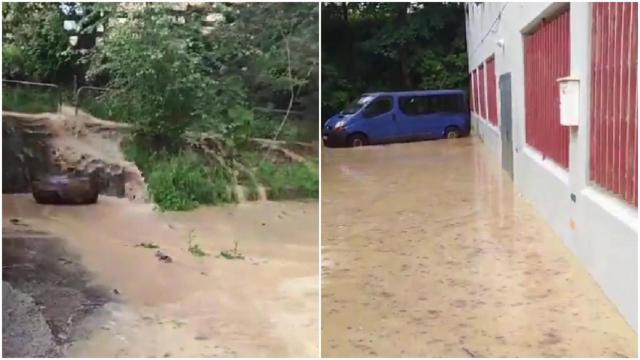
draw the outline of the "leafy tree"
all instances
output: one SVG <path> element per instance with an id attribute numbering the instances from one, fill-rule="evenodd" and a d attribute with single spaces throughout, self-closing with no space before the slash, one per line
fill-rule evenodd
<path id="1" fill-rule="evenodd" d="M 213 204 L 236 201 L 231 190 L 239 183 L 256 187 L 257 172 L 261 174 L 260 180 L 274 192 L 313 196 L 317 193 L 317 174 L 304 166 L 287 166 L 264 161 L 266 156 L 260 153 L 259 162 L 247 162 L 245 154 L 256 151 L 248 147 L 250 137 L 289 134 L 297 137 L 300 133 L 283 127 L 291 112 L 304 113 L 309 122 L 317 126 L 318 73 L 318 5 L 311 3 L 179 3 L 69 3 L 3 6 L 3 14 L 10 20 L 3 47 L 4 71 L 25 79 L 70 82 L 76 75 L 80 84 L 106 87 L 107 91 L 86 100 L 84 110 L 100 112 L 110 119 L 124 121 L 133 125 L 133 137 L 123 142 L 126 157 L 138 164 L 148 182 L 150 193 L 160 208 L 185 210 L 201 204 Z M 63 20 L 74 20 L 77 26 L 68 32 L 63 29 Z M 221 135 L 225 144 L 218 144 L 218 136 L 200 132 L 212 132 Z M 69 46 L 70 35 L 77 36 L 77 45 Z M 44 21 L 46 31 L 37 28 Z"/>
<path id="2" fill-rule="evenodd" d="M 40 2 L 12 3 L 3 2 L 2 6 L 3 16 L 3 76 L 11 78 L 23 78 L 36 81 L 51 82 L 58 82 L 63 81 L 72 73 L 73 65 L 79 58 L 69 48 L 69 41 L 68 36 L 63 27 L 64 15 L 61 10 L 59 3 L 44 3 Z"/>
<path id="3" fill-rule="evenodd" d="M 111 27 L 102 46 L 96 48 L 89 73 L 90 78 L 97 79 L 101 77 L 109 79 L 107 86 L 112 89 L 106 96 L 119 107 L 129 109 L 125 119 L 137 125 L 137 135 L 155 147 L 176 147 L 177 135 L 188 129 L 211 130 L 223 134 L 231 143 L 243 143 L 250 135 L 257 119 L 253 111 L 254 107 L 294 106 L 304 89 L 306 96 L 317 94 L 317 88 L 312 80 L 317 73 L 317 26 L 312 15 L 316 4 L 206 4 L 189 8 L 178 15 L 165 4 L 144 6 L 127 14 L 130 20 L 120 25 Z M 223 18 L 205 27 L 207 15 L 213 13 L 223 14 Z"/>
<path id="4" fill-rule="evenodd" d="M 323 94 L 322 101 L 323 119 L 331 115 L 360 93 L 371 91 L 413 89 L 466 88 L 466 47 L 464 27 L 464 10 L 461 4 L 439 3 L 324 3 L 322 9 L 322 24 Z"/>
<path id="5" fill-rule="evenodd" d="M 241 82 L 232 75 L 222 76 L 206 65 L 202 51 L 206 44 L 200 25 L 202 14 L 195 12 L 185 14 L 185 23 L 179 23 L 168 7 L 161 5 L 148 5 L 132 13 L 128 22 L 112 28 L 93 57 L 89 77 L 95 77 L 101 75 L 107 77 L 110 91 L 104 96 L 119 107 L 126 108 L 125 119 L 136 126 L 136 135 L 154 148 L 173 150 L 178 148 L 182 132 L 191 127 L 209 127 L 227 135 L 237 124 L 228 123 L 229 115 L 237 115 L 237 108 L 245 104 L 245 93 Z"/>

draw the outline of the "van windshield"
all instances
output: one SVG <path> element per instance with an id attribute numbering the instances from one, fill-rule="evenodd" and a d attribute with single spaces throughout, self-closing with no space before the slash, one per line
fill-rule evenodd
<path id="1" fill-rule="evenodd" d="M 362 95 L 362 96 L 345 107 L 342 112 L 344 114 L 353 114 L 357 112 L 359 110 L 365 105 L 372 100 L 373 97 L 370 95 Z"/>

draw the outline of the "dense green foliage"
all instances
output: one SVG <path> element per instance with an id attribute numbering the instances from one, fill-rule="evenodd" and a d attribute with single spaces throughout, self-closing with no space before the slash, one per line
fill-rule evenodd
<path id="1" fill-rule="evenodd" d="M 66 93 L 76 77 L 78 86 L 98 86 L 106 91 L 83 91 L 77 99 L 83 110 L 99 117 L 130 123 L 134 130 L 124 149 L 126 157 L 135 162 L 144 173 L 151 196 L 161 209 L 187 210 L 201 204 L 215 204 L 235 201 L 232 189 L 239 183 L 238 174 L 247 169 L 259 173 L 262 166 L 275 168 L 264 180 L 274 179 L 279 189 L 290 183 L 302 197 L 313 194 L 304 187 L 317 187 L 317 178 L 300 176 L 301 172 L 266 160 L 249 166 L 238 161 L 244 152 L 253 151 L 248 139 L 258 137 L 304 140 L 317 138 L 318 80 L 318 5 L 313 3 L 202 3 L 194 4 L 142 3 L 123 5 L 116 3 L 3 3 L 3 78 L 57 83 L 66 89 L 61 92 Z M 211 157 L 186 142 L 186 132 L 222 134 L 225 150 L 223 155 Z M 11 107 L 36 111 L 40 110 L 39 99 L 19 89 L 6 98 Z M 75 29 L 64 30 L 64 20 L 75 20 Z M 245 184 L 256 191 L 255 176 L 248 176 L 252 180 Z M 71 45 L 70 36 L 77 37 L 77 44 Z M 304 180 L 311 184 L 298 184 Z"/>
<path id="2" fill-rule="evenodd" d="M 264 162 L 259 165 L 258 177 L 259 181 L 268 187 L 268 194 L 271 199 L 281 199 L 301 197 L 318 198 L 319 183 L 318 174 L 314 171 L 304 164 L 298 164 L 275 165 L 268 162 Z"/>
<path id="3" fill-rule="evenodd" d="M 3 86 L 2 94 L 3 108 L 13 111 L 29 113 L 56 112 L 59 104 L 59 96 L 57 92 L 46 89 L 34 89 L 14 88 L 7 86 Z"/>
<path id="4" fill-rule="evenodd" d="M 189 210 L 203 204 L 217 204 L 234 202 L 233 194 L 227 185 L 231 182 L 231 175 L 220 168 L 209 168 L 202 166 L 202 162 L 194 154 L 180 154 L 154 164 L 153 169 L 148 180 L 148 186 L 150 194 L 156 203 L 161 209 L 180 210 Z"/>
<path id="5" fill-rule="evenodd" d="M 325 119 L 341 109 L 350 101 L 366 91 L 459 88 L 467 89 L 467 64 L 463 5 L 451 3 L 323 3 L 322 11 L 322 115 Z"/>
<path id="6" fill-rule="evenodd" d="M 3 61 L 3 78 L 21 78 L 43 82 L 55 82 L 68 81 L 74 65 L 80 57 L 70 49 L 68 37 L 62 26 L 64 18 L 58 3 L 3 3 L 3 47 L 2 51 Z"/>

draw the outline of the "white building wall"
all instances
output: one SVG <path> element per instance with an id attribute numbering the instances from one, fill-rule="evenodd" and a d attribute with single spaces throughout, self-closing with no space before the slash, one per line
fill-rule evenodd
<path id="1" fill-rule="evenodd" d="M 570 130 L 569 170 L 564 169 L 547 159 L 543 159 L 539 152 L 525 143 L 524 55 L 523 35 L 542 19 L 567 5 L 556 3 L 468 3 L 466 29 L 469 60 L 469 72 L 477 67 L 491 55 L 495 54 L 496 78 L 505 73 L 511 73 L 514 177 L 516 188 L 528 198 L 569 248 L 579 257 L 594 278 L 637 333 L 638 305 L 638 238 L 637 209 L 605 192 L 589 181 L 589 130 L 590 108 L 591 3 L 570 3 L 571 75 L 580 78 L 580 125 Z M 474 114 L 472 118 L 473 131 L 495 155 L 495 161 L 502 162 L 500 129 Z M 500 109 L 499 88 L 496 84 L 498 103 L 498 113 Z M 575 194 L 575 202 L 571 200 L 571 194 Z"/>

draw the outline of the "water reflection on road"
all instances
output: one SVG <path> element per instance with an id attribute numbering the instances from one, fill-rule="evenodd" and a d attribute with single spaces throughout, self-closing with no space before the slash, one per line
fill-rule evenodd
<path id="1" fill-rule="evenodd" d="M 322 350 L 323 356 L 493 356 L 637 356 L 636 335 L 581 264 L 528 203 L 514 189 L 510 178 L 500 169 L 496 159 L 490 158 L 477 138 L 466 138 L 351 149 L 323 149 L 322 166 Z"/>

